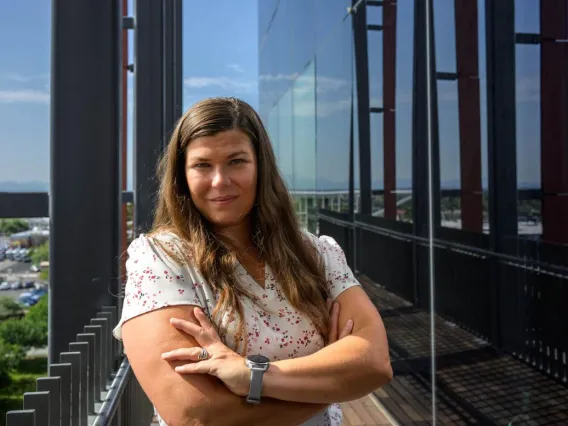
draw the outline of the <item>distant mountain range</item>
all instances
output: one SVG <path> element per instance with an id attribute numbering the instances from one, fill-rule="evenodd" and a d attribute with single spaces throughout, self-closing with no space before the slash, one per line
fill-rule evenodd
<path id="1" fill-rule="evenodd" d="M 48 192 L 49 188 L 49 183 L 40 181 L 29 181 L 25 182 L 11 181 L 0 181 L 0 192 Z"/>
<path id="2" fill-rule="evenodd" d="M 30 181 L 26 182 L 10 181 L 0 181 L 0 192 L 49 192 L 49 183 L 41 181 Z M 348 182 L 331 181 L 322 179 L 318 181 L 318 189 L 323 190 L 344 190 L 348 189 Z M 449 180 L 441 184 L 442 189 L 458 189 L 460 186 L 459 180 Z M 536 183 L 521 182 L 518 187 L 521 189 L 539 189 L 540 185 Z M 397 188 L 411 188 L 412 184 L 409 179 L 399 179 L 397 182 Z M 298 189 L 304 188 L 308 190 L 313 188 L 313 182 L 302 182 L 300 178 L 300 182 L 296 182 Z M 374 181 L 372 185 L 372 189 L 383 189 L 383 183 L 380 181 Z M 485 182 L 483 186 L 487 190 Z"/>

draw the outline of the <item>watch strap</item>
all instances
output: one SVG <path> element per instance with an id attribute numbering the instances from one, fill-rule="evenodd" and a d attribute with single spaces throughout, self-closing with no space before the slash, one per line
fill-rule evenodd
<path id="1" fill-rule="evenodd" d="M 265 371 L 262 369 L 255 368 L 251 368 L 251 377 L 250 384 L 249 393 L 246 399 L 247 403 L 259 404 L 261 399 L 263 379 L 263 375 Z"/>

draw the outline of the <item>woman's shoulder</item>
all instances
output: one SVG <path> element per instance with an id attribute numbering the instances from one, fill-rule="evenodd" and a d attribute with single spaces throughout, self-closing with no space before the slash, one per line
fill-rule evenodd
<path id="1" fill-rule="evenodd" d="M 157 232 L 150 234 L 141 234 L 134 239 L 129 246 L 126 267 L 127 278 L 123 292 L 124 301 L 121 320 L 114 330 L 114 335 L 120 339 L 122 335 L 121 329 L 124 322 L 140 315 L 166 307 L 180 305 L 191 305 L 205 308 L 207 295 L 201 285 L 196 284 L 197 275 L 185 242 L 173 233 L 163 232 Z"/>
<path id="2" fill-rule="evenodd" d="M 185 241 L 173 232 L 164 230 L 165 231 L 158 231 L 147 234 L 141 234 L 134 238 L 130 244 L 127 251 L 129 259 L 143 259 L 155 261 L 159 260 L 182 264 L 186 264 L 192 257 L 192 252 L 189 243 Z"/>
<path id="3" fill-rule="evenodd" d="M 326 235 L 322 235 L 318 236 L 306 230 L 302 230 L 302 234 L 305 241 L 315 247 L 320 255 L 324 255 L 327 251 L 332 250 L 342 250 L 340 246 L 334 238 L 330 236 Z"/>

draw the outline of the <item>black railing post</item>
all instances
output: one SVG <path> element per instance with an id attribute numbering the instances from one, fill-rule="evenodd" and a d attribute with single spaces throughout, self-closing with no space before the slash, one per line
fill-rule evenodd
<path id="1" fill-rule="evenodd" d="M 101 2 L 66 0 L 53 0 L 52 5 L 51 135 L 50 224 L 49 361 L 54 363 L 83 325 L 95 314 L 100 306 L 111 304 L 117 287 L 119 247 L 120 187 L 119 175 L 120 85 L 120 47 L 121 21 L 119 0 Z"/>
<path id="2" fill-rule="evenodd" d="M 136 0 L 135 63 L 134 160 L 134 220 L 135 234 L 146 232 L 152 227 L 154 209 L 158 188 L 156 176 L 156 166 L 162 151 L 164 138 L 163 65 L 163 46 L 162 39 L 163 13 L 162 2 L 154 0 Z"/>
<path id="3" fill-rule="evenodd" d="M 515 82 L 515 39 L 514 0 L 504 0 L 496 1 L 486 0 L 485 8 L 486 14 L 487 90 L 488 168 L 489 187 L 489 218 L 491 242 L 491 249 L 498 253 L 513 254 L 517 236 L 517 192 Z M 491 295 L 492 315 L 492 329 L 491 342 L 498 347 L 502 346 L 502 320 L 512 322 L 512 328 L 516 327 L 519 319 L 515 315 L 508 319 L 501 313 L 502 297 L 510 300 L 514 299 L 515 295 L 501 293 L 500 288 L 505 274 L 502 262 L 494 260 L 492 264 L 492 291 Z"/>

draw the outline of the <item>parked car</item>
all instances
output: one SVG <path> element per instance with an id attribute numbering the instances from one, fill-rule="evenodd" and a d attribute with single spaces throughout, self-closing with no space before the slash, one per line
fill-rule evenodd
<path id="1" fill-rule="evenodd" d="M 33 306 L 38 302 L 41 297 L 47 294 L 47 290 L 43 288 L 35 289 L 30 292 L 22 293 L 18 299 L 19 303 L 27 307 Z"/>
<path id="2" fill-rule="evenodd" d="M 0 291 L 9 290 L 11 287 L 9 283 L 5 281 L 1 283 L 0 284 Z"/>

